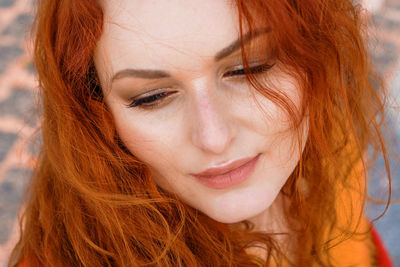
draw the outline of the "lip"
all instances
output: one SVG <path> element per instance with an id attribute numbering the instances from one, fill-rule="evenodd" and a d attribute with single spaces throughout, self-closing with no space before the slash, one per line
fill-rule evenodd
<path id="1" fill-rule="evenodd" d="M 253 172 L 256 165 L 261 154 L 257 154 L 259 155 L 238 160 L 237 160 L 224 166 L 219 167 L 215 167 L 209 168 L 202 172 L 195 174 L 191 175 L 196 178 L 197 181 L 208 187 L 216 189 L 224 189 L 240 183 L 247 179 Z"/>
<path id="2" fill-rule="evenodd" d="M 203 177 L 208 176 L 210 177 L 224 174 L 229 172 L 247 163 L 257 157 L 258 155 L 254 157 L 249 157 L 241 159 L 234 161 L 231 163 L 218 167 L 213 167 L 209 168 L 202 172 L 195 174 L 192 175 L 197 176 L 201 176 Z"/>

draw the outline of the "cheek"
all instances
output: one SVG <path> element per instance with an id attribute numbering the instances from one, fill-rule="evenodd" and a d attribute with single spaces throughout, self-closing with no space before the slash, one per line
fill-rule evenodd
<path id="1" fill-rule="evenodd" d="M 297 128 L 293 128 L 292 119 L 289 114 L 285 109 L 285 105 L 279 107 L 276 100 L 272 100 L 257 92 L 256 101 L 258 105 L 258 109 L 257 113 L 259 117 L 258 121 L 264 120 L 266 123 L 265 133 L 266 145 L 265 149 L 266 153 L 266 160 L 264 166 L 264 172 L 270 174 L 276 184 L 283 185 L 297 164 L 304 149 L 306 141 L 308 137 L 308 119 L 306 116 Z M 271 90 L 282 96 L 284 101 L 289 107 L 293 111 L 293 115 L 300 117 L 300 111 L 302 107 L 302 92 L 298 84 L 294 78 L 282 73 L 274 73 L 273 77 L 267 82 Z"/>
<path id="2" fill-rule="evenodd" d="M 268 138 L 274 139 L 273 136 L 277 138 L 281 139 L 283 135 L 287 135 L 293 132 L 291 127 L 293 121 L 289 114 L 291 113 L 296 116 L 300 116 L 300 112 L 302 103 L 302 92 L 296 80 L 292 77 L 283 73 L 282 71 L 274 71 L 267 80 L 260 80 L 268 86 L 270 92 L 263 93 L 256 91 L 253 108 L 253 115 L 257 114 L 257 122 L 265 122 L 264 124 L 267 128 Z"/>
<path id="3" fill-rule="evenodd" d="M 173 162 L 177 160 L 175 157 L 178 153 L 174 153 L 174 149 L 180 145 L 176 141 L 180 139 L 176 136 L 179 131 L 172 124 L 165 120 L 153 120 L 147 117 L 146 119 L 140 116 L 135 116 L 133 111 L 127 108 L 123 107 L 115 103 L 109 104 L 112 111 L 118 134 L 123 143 L 128 149 L 133 154 L 142 161 L 157 169 L 164 169 L 173 166 Z"/>
<path id="4" fill-rule="evenodd" d="M 173 150 L 174 145 L 168 137 L 167 127 L 155 132 L 149 129 L 145 124 L 140 127 L 138 121 L 134 123 L 129 124 L 130 120 L 128 118 L 122 122 L 116 118 L 116 122 L 117 130 L 122 141 L 129 151 L 133 154 L 140 160 L 149 166 L 154 180 L 158 186 L 170 191 L 171 187 L 170 183 L 174 181 L 167 181 L 160 173 L 176 173 L 175 163 L 180 161 L 179 160 Z"/>

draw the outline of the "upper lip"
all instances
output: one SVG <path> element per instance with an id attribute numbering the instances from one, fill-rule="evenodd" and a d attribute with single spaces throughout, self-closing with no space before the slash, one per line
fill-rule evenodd
<path id="1" fill-rule="evenodd" d="M 256 156 L 248 157 L 237 160 L 234 161 L 228 164 L 215 167 L 208 168 L 205 170 L 199 173 L 193 174 L 195 176 L 200 176 L 204 177 L 204 176 L 208 177 L 221 175 L 229 172 L 242 166 L 246 164 L 259 155 Z"/>

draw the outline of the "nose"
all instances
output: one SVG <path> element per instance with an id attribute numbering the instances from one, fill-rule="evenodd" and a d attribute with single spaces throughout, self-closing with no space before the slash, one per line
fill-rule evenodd
<path id="1" fill-rule="evenodd" d="M 236 132 L 235 122 L 229 110 L 228 105 L 229 98 L 222 96 L 216 96 L 216 94 L 211 94 L 205 90 L 205 92 L 197 94 L 193 103 L 191 116 L 190 117 L 192 128 L 191 135 L 192 143 L 199 148 L 207 153 L 220 154 L 227 150 L 235 138 Z"/>

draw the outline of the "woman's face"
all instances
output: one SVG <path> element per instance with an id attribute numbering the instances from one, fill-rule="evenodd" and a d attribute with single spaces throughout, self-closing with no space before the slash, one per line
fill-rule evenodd
<path id="1" fill-rule="evenodd" d="M 239 27 L 236 8 L 229 1 L 199 0 L 188 1 L 182 0 L 156 1 L 128 0 L 103 0 L 105 19 L 104 31 L 95 53 L 95 62 L 107 103 L 114 117 L 119 135 L 126 147 L 141 160 L 150 166 L 156 184 L 167 191 L 176 193 L 181 200 L 216 220 L 225 223 L 232 223 L 255 217 L 268 210 L 298 162 L 301 149 L 297 144 L 297 134 L 289 129 L 288 118 L 278 106 L 249 87 L 243 74 L 240 47 L 235 43 L 239 35 Z M 265 65 L 252 69 L 261 80 L 265 76 L 299 108 L 301 103 L 300 91 L 295 80 L 281 71 L 279 64 L 271 67 L 262 60 L 265 53 L 260 50 L 249 57 L 250 66 Z M 247 40 L 248 47 L 270 33 L 261 27 L 259 36 Z M 304 127 L 303 141 L 307 138 L 307 127 Z"/>

